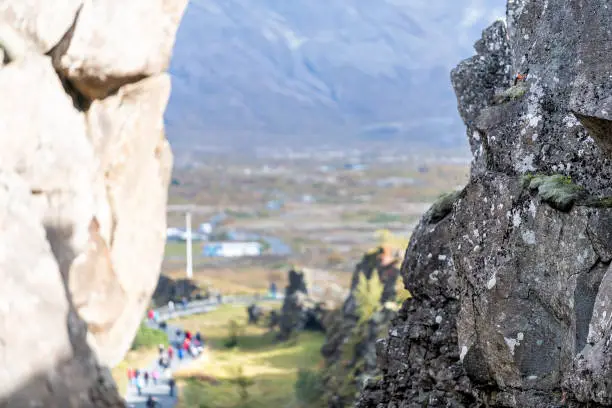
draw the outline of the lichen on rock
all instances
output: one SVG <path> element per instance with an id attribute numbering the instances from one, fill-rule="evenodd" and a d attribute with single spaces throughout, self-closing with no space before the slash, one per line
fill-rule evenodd
<path id="1" fill-rule="evenodd" d="M 517 100 L 524 96 L 528 92 L 529 88 L 528 83 L 521 82 L 508 88 L 502 91 L 498 92 L 494 95 L 493 104 L 501 104 Z"/>
<path id="2" fill-rule="evenodd" d="M 595 407 L 612 405 L 612 390 L 608 380 L 612 374 L 612 353 L 609 349 L 612 302 L 609 298 L 612 218 L 607 204 L 612 194 L 609 92 L 612 88 L 609 64 L 612 59 L 612 9 L 605 0 L 569 1 L 509 0 L 506 25 L 498 21 L 485 30 L 475 48 L 478 55 L 460 63 L 451 76 L 473 156 L 469 183 L 444 217 L 434 222 L 428 212 L 413 233 L 401 272 L 413 297 L 405 302 L 386 337 L 378 341 L 378 360 L 384 378 L 362 391 L 357 407 L 434 407 Z M 522 92 L 511 88 L 516 74 L 528 72 Z M 510 89 L 515 97 L 503 97 L 504 103 L 494 97 Z"/>

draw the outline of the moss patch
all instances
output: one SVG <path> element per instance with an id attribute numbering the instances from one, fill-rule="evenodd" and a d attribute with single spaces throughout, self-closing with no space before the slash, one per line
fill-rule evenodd
<path id="1" fill-rule="evenodd" d="M 589 198 L 577 204 L 589 207 L 598 208 L 612 208 L 612 197 L 601 197 L 597 198 Z"/>
<path id="2" fill-rule="evenodd" d="M 430 210 L 430 219 L 432 223 L 436 223 L 440 221 L 450 213 L 454 204 L 460 196 L 461 191 L 455 191 L 448 193 L 444 194 L 437 199 L 432 206 Z"/>
<path id="3" fill-rule="evenodd" d="M 585 192 L 583 188 L 573 183 L 570 177 L 556 174 L 548 176 L 544 175 L 532 175 L 523 177 L 523 185 L 527 186 L 531 190 L 537 190 L 538 194 L 544 202 L 548 203 L 552 207 L 560 211 L 568 212 L 577 201 L 584 196 Z"/>
<path id="4" fill-rule="evenodd" d="M 493 103 L 497 105 L 517 100 L 521 98 L 526 94 L 529 89 L 529 85 L 525 82 L 521 82 L 494 95 Z"/>

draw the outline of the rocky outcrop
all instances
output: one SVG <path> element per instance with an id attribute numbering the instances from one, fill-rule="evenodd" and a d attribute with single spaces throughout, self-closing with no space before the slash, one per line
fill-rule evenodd
<path id="1" fill-rule="evenodd" d="M 247 322 L 248 324 L 252 324 L 257 325 L 260 321 L 264 316 L 264 309 L 255 303 L 251 303 L 247 308 L 247 314 L 248 318 Z"/>
<path id="2" fill-rule="evenodd" d="M 425 215 L 413 233 L 401 269 L 405 284 L 413 296 L 404 303 L 388 332 L 388 337 L 376 340 L 378 366 L 385 378 L 380 382 L 371 381 L 366 384 L 366 390 L 361 396 L 359 403 L 360 407 L 395 406 L 405 402 L 407 407 L 427 406 L 438 407 L 458 407 L 471 406 L 478 401 L 470 382 L 459 361 L 456 324 L 460 306 L 460 289 L 451 254 L 452 220 L 449 214 L 460 194 L 455 194 L 440 198 Z"/>
<path id="3" fill-rule="evenodd" d="M 184 296 L 185 298 L 190 299 L 197 297 L 201 290 L 197 284 L 192 279 L 173 279 L 164 275 L 160 275 L 157 285 L 153 294 L 153 300 L 156 306 L 163 306 L 167 305 L 169 301 L 180 302 Z"/>
<path id="4" fill-rule="evenodd" d="M 609 64 L 612 59 L 612 10 L 604 0 L 572 1 L 509 0 L 506 25 L 498 21 L 486 30 L 475 47 L 478 55 L 461 63 L 451 75 L 473 155 L 470 181 L 443 218 L 433 219 L 429 211 L 412 237 L 401 272 L 414 297 L 405 303 L 387 338 L 378 342 L 379 363 L 385 376 L 375 384 L 370 384 L 359 400 L 358 407 L 592 407 L 612 404 L 609 340 L 611 336 L 609 290 L 612 218 L 612 174 L 609 125 L 608 94 L 612 86 Z"/>
<path id="5" fill-rule="evenodd" d="M 3 57 L 0 66 L 0 163 L 1 239 L 0 269 L 4 306 L 0 311 L 0 405 L 4 407 L 42 406 L 57 407 L 123 406 L 107 369 L 118 362 L 127 351 L 157 282 L 165 237 L 165 210 L 172 157 L 163 129 L 163 114 L 171 88 L 165 69 L 185 0 L 134 1 L 127 6 L 122 1 L 74 1 L 6 0 L 0 9 L 0 47 Z"/>
<path id="6" fill-rule="evenodd" d="M 350 291 L 342 307 L 329 316 L 327 324 L 326 340 L 321 350 L 325 363 L 322 375 L 325 388 L 324 398 L 330 408 L 341 408 L 350 406 L 363 386 L 378 377 L 380 373 L 377 368 L 376 349 L 376 341 L 385 334 L 391 321 L 396 315 L 398 305 L 394 302 L 396 295 L 396 285 L 399 274 L 398 263 L 389 253 L 382 248 L 377 249 L 364 255 L 354 272 Z M 377 282 L 381 284 L 381 288 L 365 288 L 359 286 L 366 282 L 371 282 L 374 275 L 378 278 Z M 375 302 L 367 313 L 360 310 L 360 302 Z M 368 289 L 372 289 L 372 293 L 365 293 Z"/>
<path id="7" fill-rule="evenodd" d="M 321 331 L 325 330 L 325 326 L 326 316 L 333 307 L 328 302 L 315 300 L 308 293 L 307 282 L 305 276 L 305 272 L 300 271 L 290 270 L 288 276 L 289 283 L 285 291 L 285 296 L 278 321 L 279 331 L 278 338 L 281 340 L 287 340 L 295 333 L 302 330 L 308 330 Z"/>

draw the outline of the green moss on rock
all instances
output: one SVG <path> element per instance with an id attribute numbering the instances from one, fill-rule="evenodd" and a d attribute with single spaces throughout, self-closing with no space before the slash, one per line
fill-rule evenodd
<path id="1" fill-rule="evenodd" d="M 533 175 L 529 177 L 523 177 L 524 186 L 528 182 L 528 188 L 532 190 L 537 190 L 538 194 L 544 202 L 548 203 L 552 207 L 560 211 L 569 211 L 575 205 L 576 201 L 584 197 L 585 192 L 583 188 L 573 183 L 570 177 L 556 174 L 548 176 L 544 175 Z"/>
<path id="2" fill-rule="evenodd" d="M 521 98 L 526 94 L 529 89 L 529 85 L 525 81 L 513 86 L 495 94 L 493 100 L 493 104 L 497 105 L 517 100 Z"/>
<path id="3" fill-rule="evenodd" d="M 579 204 L 582 205 L 589 207 L 598 208 L 612 208 L 612 197 L 600 197 L 598 198 L 589 198 L 583 201 L 583 202 Z"/>
<path id="4" fill-rule="evenodd" d="M 460 196 L 461 191 L 453 191 L 455 192 L 446 193 L 441 196 L 435 201 L 430 210 L 430 219 L 431 223 L 436 223 L 440 221 L 450 213 L 454 204 Z"/>

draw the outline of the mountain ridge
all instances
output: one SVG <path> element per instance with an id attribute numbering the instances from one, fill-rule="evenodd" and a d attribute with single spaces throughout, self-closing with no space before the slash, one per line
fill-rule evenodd
<path id="1" fill-rule="evenodd" d="M 173 90 L 166 116 L 169 139 L 176 145 L 225 145 L 334 142 L 341 143 L 352 140 L 385 140 L 411 143 L 425 140 L 426 144 L 459 145 L 463 143 L 463 127 L 456 111 L 456 101 L 450 87 L 449 70 L 456 61 L 472 54 L 472 38 L 495 17 L 503 15 L 503 9 L 481 0 L 461 0 L 451 5 L 436 1 L 383 0 L 374 3 L 363 0 L 330 0 L 324 4 L 304 1 L 263 0 L 253 4 L 240 0 L 196 0 L 189 4 L 178 33 L 170 71 L 173 77 Z"/>

